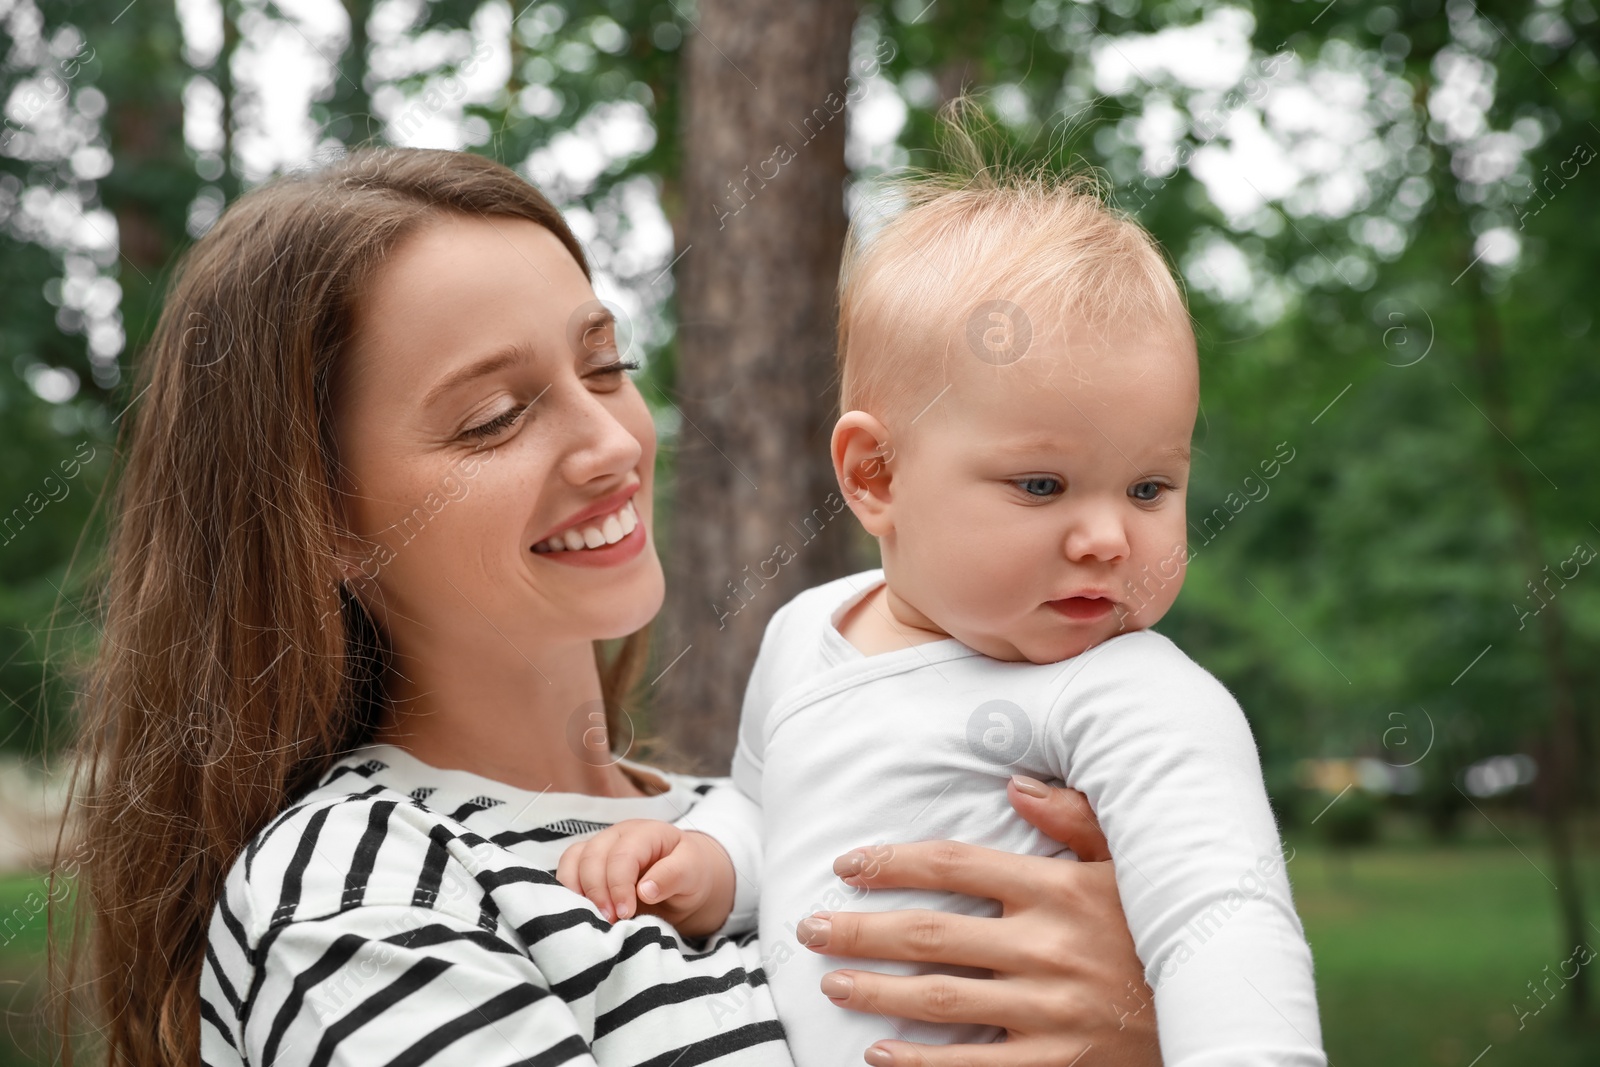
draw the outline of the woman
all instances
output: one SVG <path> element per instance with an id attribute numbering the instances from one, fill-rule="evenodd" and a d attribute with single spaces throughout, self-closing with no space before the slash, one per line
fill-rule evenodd
<path id="1" fill-rule="evenodd" d="M 898 845 L 836 865 L 852 886 L 923 885 L 1001 898 L 1000 920 L 918 913 L 836 914 L 826 943 L 763 947 L 748 937 L 688 943 L 655 914 L 612 922 L 552 874 L 563 847 L 622 817 L 685 818 L 715 781 L 662 773 L 609 755 L 612 738 L 632 736 L 618 705 L 637 676 L 664 584 L 649 530 L 656 441 L 650 417 L 595 303 L 582 250 L 551 204 L 508 169 L 472 154 L 390 149 L 358 152 L 325 171 L 281 180 L 243 196 L 187 255 L 141 367 L 140 396 L 117 489 L 101 645 L 89 688 L 83 798 L 97 1006 L 114 1063 L 316 1063 L 785 1064 L 789 1058 L 762 983 L 787 951 L 924 960 L 993 970 L 997 980 L 837 972 L 826 985 L 842 1008 L 924 1019 L 967 1019 L 1008 1027 L 1008 1042 L 969 1049 L 888 1043 L 867 1052 L 868 1063 L 1066 1064 L 1092 1046 L 1114 1062 L 1156 1063 L 1154 1022 L 1107 863 L 1063 863 L 938 842 Z M 1022 780 L 1009 789 L 1019 812 L 1090 859 L 1105 847 L 1065 793 Z M 600 642 L 623 639 L 609 660 Z"/>

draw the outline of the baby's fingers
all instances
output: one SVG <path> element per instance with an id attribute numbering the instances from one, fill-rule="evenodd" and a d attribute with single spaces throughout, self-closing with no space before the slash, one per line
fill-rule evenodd
<path id="1" fill-rule="evenodd" d="M 670 824 L 647 820 L 629 820 L 613 828 L 619 835 L 611 842 L 603 862 L 603 883 L 609 900 L 614 903 L 616 918 L 630 918 L 638 912 L 636 886 L 640 879 L 640 872 L 678 843 L 683 833 Z"/>
<path id="2" fill-rule="evenodd" d="M 646 904 L 655 904 L 674 898 L 685 898 L 684 903 L 699 903 L 693 899 L 701 892 L 704 872 L 695 851 L 681 845 L 646 869 L 638 882 L 637 890 L 640 900 Z"/>
<path id="3" fill-rule="evenodd" d="M 607 921 L 614 921 L 615 917 L 610 896 L 607 889 L 606 866 L 609 850 L 615 846 L 615 841 L 602 835 L 593 839 L 573 845 L 563 854 L 557 869 L 558 880 L 564 885 L 589 899 Z"/>
<path id="4" fill-rule="evenodd" d="M 581 895 L 584 891 L 578 873 L 580 860 L 588 842 L 578 842 L 565 849 L 559 859 L 556 874 L 559 882 L 568 889 Z"/>
<path id="5" fill-rule="evenodd" d="M 639 873 L 651 857 L 651 850 L 640 845 L 638 841 L 623 841 L 618 844 L 605 859 L 603 879 L 609 899 L 614 902 L 616 918 L 623 919 L 632 917 L 637 911 L 636 883 L 639 879 Z"/>

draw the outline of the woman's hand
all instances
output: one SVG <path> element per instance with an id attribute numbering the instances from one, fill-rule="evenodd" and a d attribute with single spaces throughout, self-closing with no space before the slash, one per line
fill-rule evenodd
<path id="1" fill-rule="evenodd" d="M 993 971 L 993 980 L 940 975 L 892 976 L 870 971 L 838 970 L 823 978 L 824 990 L 838 1005 L 853 1010 L 935 1022 L 965 1022 L 1003 1026 L 1007 1039 L 991 1045 L 922 1045 L 895 1040 L 877 1042 L 865 1054 L 866 1062 L 883 1067 L 1057 1067 L 1073 1064 L 1160 1067 L 1152 997 L 1122 912 L 1106 842 L 1084 796 L 1075 790 L 1048 787 L 1019 775 L 1007 787 L 1014 809 L 1047 835 L 1069 846 L 1082 862 L 1009 853 L 953 841 L 918 842 L 847 853 L 835 862 L 835 871 L 853 886 L 939 889 L 998 900 L 1004 906 L 1001 918 L 965 916 L 936 911 L 836 912 L 826 916 L 826 940 L 810 920 L 801 927 L 814 938 L 810 948 L 836 955 L 970 966 Z"/>

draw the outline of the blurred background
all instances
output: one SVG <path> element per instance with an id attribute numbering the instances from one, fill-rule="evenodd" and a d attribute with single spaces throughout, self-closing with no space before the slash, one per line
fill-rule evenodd
<path id="1" fill-rule="evenodd" d="M 799 589 L 876 563 L 873 546 L 829 508 L 834 276 L 847 213 L 870 211 L 874 175 L 934 162 L 936 109 L 963 89 L 978 93 L 993 120 L 996 157 L 1099 171 L 1112 201 L 1154 230 L 1183 274 L 1199 330 L 1204 395 L 1190 499 L 1191 561 L 1185 592 L 1160 628 L 1232 688 L 1253 724 L 1316 963 L 1327 1047 L 1335 1064 L 1600 1065 L 1594 961 L 1600 954 L 1600 834 L 1595 791 L 1600 670 L 1600 373 L 1595 348 L 1600 262 L 1600 23 L 1593 0 L 1318 0 L 1242 3 L 1037 0 L 767 3 L 763 0 L 1 0 L 0 139 L 0 995 L 0 1064 L 51 1062 L 39 1016 L 48 857 L 72 727 L 70 666 L 94 649 L 92 567 L 134 367 L 178 255 L 249 187 L 371 141 L 482 152 L 512 166 L 560 203 L 595 265 L 597 292 L 621 317 L 661 439 L 657 533 L 669 581 L 646 692 L 628 712 L 681 758 L 724 771 L 743 684 L 766 618 Z"/>

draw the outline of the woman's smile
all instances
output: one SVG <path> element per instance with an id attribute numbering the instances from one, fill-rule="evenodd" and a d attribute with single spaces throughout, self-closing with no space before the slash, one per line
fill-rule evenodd
<path id="1" fill-rule="evenodd" d="M 572 525 L 564 531 L 534 545 L 530 551 L 544 559 L 575 566 L 605 567 L 618 565 L 638 556 L 648 540 L 645 526 L 630 500 L 609 514 Z"/>

